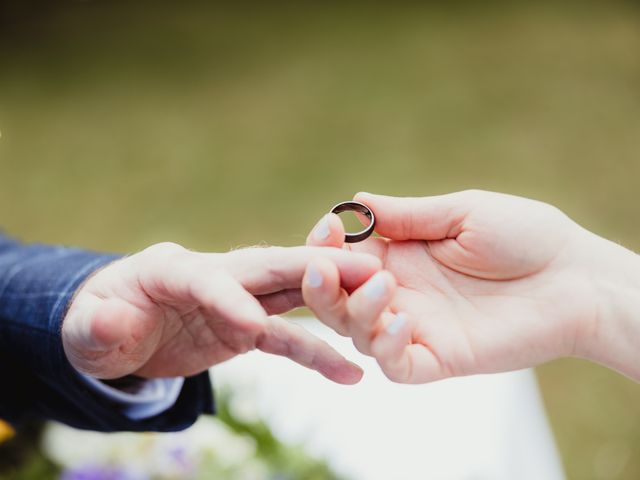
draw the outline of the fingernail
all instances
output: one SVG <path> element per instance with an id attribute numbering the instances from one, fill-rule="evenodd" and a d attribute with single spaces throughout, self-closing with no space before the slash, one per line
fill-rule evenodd
<path id="1" fill-rule="evenodd" d="M 319 270 L 314 266 L 310 265 L 308 270 L 307 279 L 307 283 L 310 287 L 315 288 L 319 288 L 323 283 L 323 278 Z"/>
<path id="2" fill-rule="evenodd" d="M 402 313 L 398 313 L 395 318 L 386 328 L 387 334 L 394 335 L 400 331 L 405 324 L 407 320 L 406 314 Z"/>
<path id="3" fill-rule="evenodd" d="M 386 294 L 387 288 L 385 279 L 382 273 L 377 273 L 364 285 L 364 295 L 372 299 L 378 299 L 382 297 Z"/>
<path id="4" fill-rule="evenodd" d="M 330 228 L 329 221 L 326 215 L 319 221 L 314 230 L 314 238 L 317 240 L 323 240 L 329 237 L 330 232 Z"/>

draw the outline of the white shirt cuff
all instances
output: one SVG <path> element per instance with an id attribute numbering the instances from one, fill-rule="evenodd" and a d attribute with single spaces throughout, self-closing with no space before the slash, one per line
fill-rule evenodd
<path id="1" fill-rule="evenodd" d="M 109 385 L 93 377 L 81 374 L 82 379 L 88 384 L 90 388 L 108 400 L 118 404 L 121 408 L 122 413 L 132 420 L 142 420 L 155 416 L 168 410 L 175 405 L 184 384 L 184 378 L 162 378 L 141 380 L 140 385 L 136 387 L 135 392 L 128 392 Z"/>

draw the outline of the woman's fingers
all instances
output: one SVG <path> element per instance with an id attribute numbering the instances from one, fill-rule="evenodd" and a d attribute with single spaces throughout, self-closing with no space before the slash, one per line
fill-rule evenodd
<path id="1" fill-rule="evenodd" d="M 361 368 L 346 359 L 325 342 L 312 335 L 300 326 L 289 322 L 279 317 L 270 317 L 263 334 L 259 336 L 256 347 L 265 352 L 286 357 L 306 367 L 317 371 L 329 379 L 342 384 L 356 384 L 362 377 L 363 373 Z"/>
<path id="2" fill-rule="evenodd" d="M 400 383 L 425 383 L 445 378 L 438 358 L 427 346 L 421 343 L 413 343 L 413 334 L 415 327 L 415 322 L 405 313 L 394 314 L 386 311 L 382 318 L 384 326 L 376 335 L 371 344 L 371 351 L 385 374 L 390 380 Z"/>
<path id="3" fill-rule="evenodd" d="M 325 258 L 318 258 L 309 262 L 303 281 L 302 292 L 305 303 L 316 315 L 320 320 L 341 335 L 348 336 L 349 332 L 346 324 L 347 320 L 347 304 L 348 296 L 345 290 L 340 286 L 340 274 L 335 264 Z"/>
<path id="4" fill-rule="evenodd" d="M 309 264 L 303 284 L 303 295 L 305 302 L 320 320 L 342 335 L 353 337 L 355 346 L 363 353 L 369 353 L 369 345 L 371 337 L 381 313 L 387 308 L 394 294 L 396 286 L 395 280 L 389 272 L 383 271 L 377 273 L 350 296 L 340 287 L 338 273 L 335 265 L 325 259 L 316 259 Z"/>
<path id="5" fill-rule="evenodd" d="M 394 296 L 396 288 L 395 278 L 388 271 L 382 271 L 377 273 L 361 287 L 353 292 L 347 301 L 347 327 L 357 349 L 364 354 L 371 354 L 370 345 L 373 337 L 379 328 L 381 314 L 387 309 Z"/>
<path id="6" fill-rule="evenodd" d="M 355 290 L 349 290 L 350 296 L 340 287 L 338 274 L 330 262 L 318 259 L 309 264 L 303 285 L 303 295 L 305 302 L 320 320 L 342 335 L 353 337 L 354 346 L 364 354 L 370 354 L 370 342 L 380 315 L 387 307 L 393 296 L 396 286 L 395 278 L 388 272 L 378 272 Z M 307 238 L 307 245 L 340 247 L 344 245 L 345 230 L 341 220 L 336 214 L 330 213 L 321 218 Z M 379 258 L 383 258 L 386 245 L 383 238 L 372 238 L 360 243 L 346 246 L 349 250 L 369 253 Z"/>
<path id="7" fill-rule="evenodd" d="M 343 224 L 338 215 L 332 213 L 328 213 L 321 218 L 309 234 L 306 241 L 306 245 L 311 246 L 325 246 L 341 248 L 345 245 L 345 229 Z"/>

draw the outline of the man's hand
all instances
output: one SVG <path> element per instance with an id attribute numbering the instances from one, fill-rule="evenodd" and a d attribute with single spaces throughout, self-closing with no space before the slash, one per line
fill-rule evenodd
<path id="1" fill-rule="evenodd" d="M 344 287 L 351 290 L 363 283 L 380 268 L 380 261 L 371 255 L 356 255 L 338 249 L 306 247 L 283 248 L 279 247 L 242 249 L 223 254 L 196 253 L 174 244 L 157 244 L 139 253 L 112 263 L 92 276 L 78 291 L 63 322 L 62 335 L 65 352 L 75 369 L 104 380 L 134 374 L 146 377 L 165 377 L 193 375 L 234 356 L 256 348 L 266 352 L 285 356 L 340 383 L 356 383 L 363 376 L 360 368 L 349 362 L 324 342 L 312 336 L 301 327 L 273 315 L 282 313 L 302 305 L 301 282 L 307 264 L 313 258 L 324 258 L 337 266 Z"/>
<path id="2" fill-rule="evenodd" d="M 606 269 L 595 266 L 607 263 L 592 260 L 602 254 L 611 260 L 611 244 L 583 229 L 556 208 L 546 204 L 518 197 L 481 191 L 467 191 L 448 195 L 422 198 L 396 198 L 360 193 L 354 198 L 374 210 L 377 221 L 376 231 L 382 236 L 344 247 L 354 251 L 374 254 L 382 260 L 384 269 L 350 296 L 339 286 L 339 271 L 326 259 L 318 259 L 309 265 L 303 288 L 305 300 L 319 318 L 342 334 L 352 336 L 355 344 L 362 352 L 373 355 L 389 378 L 403 383 L 420 383 L 453 376 L 504 371 L 532 366 L 561 356 L 578 355 L 613 364 L 594 353 L 593 337 L 605 335 L 599 325 L 602 306 L 599 284 Z M 344 231 L 340 218 L 331 214 L 323 218 L 308 237 L 308 245 L 343 247 Z"/>

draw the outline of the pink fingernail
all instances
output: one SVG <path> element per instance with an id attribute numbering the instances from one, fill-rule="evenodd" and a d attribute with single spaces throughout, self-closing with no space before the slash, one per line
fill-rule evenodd
<path id="1" fill-rule="evenodd" d="M 372 299 L 380 299 L 385 295 L 387 290 L 386 281 L 382 273 L 377 273 L 363 286 L 364 295 Z"/>
<path id="2" fill-rule="evenodd" d="M 330 233 L 330 228 L 329 221 L 326 214 L 318 223 L 314 230 L 314 238 L 317 240 L 324 240 L 329 237 Z"/>
<path id="3" fill-rule="evenodd" d="M 323 283 L 323 279 L 322 275 L 318 269 L 314 265 L 310 265 L 308 269 L 307 276 L 307 283 L 310 287 L 315 288 L 319 288 Z"/>

